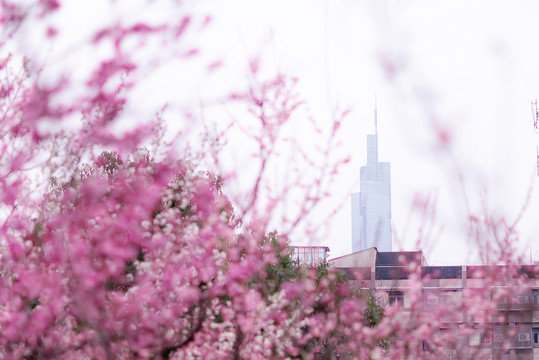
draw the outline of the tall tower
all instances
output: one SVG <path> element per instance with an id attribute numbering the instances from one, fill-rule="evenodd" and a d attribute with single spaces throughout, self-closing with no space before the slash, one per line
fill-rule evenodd
<path id="1" fill-rule="evenodd" d="M 352 251 L 354 252 L 366 249 L 371 247 L 375 247 L 382 252 L 392 252 L 391 212 L 391 185 L 390 162 L 378 162 L 377 106 L 375 102 L 374 118 L 375 126 L 375 135 L 367 135 L 367 165 L 360 168 L 360 192 L 351 194 L 352 218 Z"/>

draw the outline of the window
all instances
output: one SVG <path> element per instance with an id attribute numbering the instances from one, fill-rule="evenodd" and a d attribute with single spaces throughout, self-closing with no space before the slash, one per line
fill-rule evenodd
<path id="1" fill-rule="evenodd" d="M 469 339 L 469 345 L 473 345 L 477 346 L 480 345 L 491 344 L 491 338 L 492 330 L 490 329 L 484 329 L 476 327 L 474 327 L 473 332 Z"/>
<path id="2" fill-rule="evenodd" d="M 537 306 L 539 306 L 539 289 L 532 289 L 532 293 L 533 303 Z"/>
<path id="3" fill-rule="evenodd" d="M 474 333 L 476 334 L 472 334 L 469 339 L 469 345 L 479 345 L 480 343 L 480 334 Z"/>
<path id="4" fill-rule="evenodd" d="M 396 304 L 402 306 L 404 306 L 404 295 L 402 291 L 389 291 L 389 303 L 392 304 Z"/>
<path id="5" fill-rule="evenodd" d="M 533 335 L 533 340 L 534 344 L 539 344 L 539 327 L 535 328 L 532 329 Z"/>
<path id="6" fill-rule="evenodd" d="M 451 305 L 452 303 L 452 292 L 444 292 L 446 293 L 442 293 L 440 297 L 440 304 L 447 305 Z"/>

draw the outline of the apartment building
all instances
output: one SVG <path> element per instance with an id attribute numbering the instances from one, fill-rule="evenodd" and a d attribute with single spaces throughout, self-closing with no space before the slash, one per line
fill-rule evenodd
<path id="1" fill-rule="evenodd" d="M 388 306 L 398 306 L 400 315 L 404 318 L 413 316 L 418 313 L 433 314 L 433 319 L 439 324 L 438 335 L 454 333 L 454 339 L 441 345 L 435 338 L 422 344 L 424 352 L 432 351 L 432 347 L 443 346 L 447 347 L 447 358 L 456 359 L 468 359 L 539 360 L 539 266 L 524 265 L 512 266 L 428 266 L 422 252 L 378 252 L 376 248 L 371 248 L 329 260 L 330 264 L 349 276 L 349 279 L 358 286 L 374 293 L 380 302 Z"/>

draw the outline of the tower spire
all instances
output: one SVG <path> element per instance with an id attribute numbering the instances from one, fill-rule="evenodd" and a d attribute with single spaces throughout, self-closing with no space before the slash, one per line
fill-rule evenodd
<path id="1" fill-rule="evenodd" d="M 375 92 L 374 116 L 375 133 L 372 135 L 367 135 L 367 163 L 372 164 L 376 169 L 376 163 L 378 163 L 378 141 L 377 136 L 378 138 L 377 129 L 377 96 Z"/>
<path id="2" fill-rule="evenodd" d="M 374 115 L 375 131 L 375 135 L 377 135 L 377 95 L 375 92 L 375 100 Z"/>

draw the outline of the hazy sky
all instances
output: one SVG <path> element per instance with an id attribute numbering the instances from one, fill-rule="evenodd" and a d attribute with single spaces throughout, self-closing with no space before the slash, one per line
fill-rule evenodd
<path id="1" fill-rule="evenodd" d="M 539 140 L 533 129 L 530 102 L 539 96 L 539 23 L 536 16 L 539 5 L 533 1 L 514 3 L 494 1 L 227 1 L 228 10 L 214 2 L 207 3 L 219 8 L 215 15 L 216 24 L 231 42 L 239 41 L 241 52 L 228 54 L 229 62 L 241 61 L 245 54 L 264 53 L 270 65 L 300 78 L 301 94 L 307 98 L 310 111 L 321 121 L 329 118 L 332 106 L 350 107 L 352 111 L 340 137 L 353 160 L 334 187 L 335 199 L 346 199 L 349 191 L 359 191 L 359 167 L 366 162 L 366 134 L 373 132 L 373 107 L 375 92 L 378 98 L 380 161 L 390 161 L 392 165 L 393 228 L 400 245 L 407 250 L 415 249 L 420 216 L 412 205 L 435 198 L 436 215 L 427 222 L 425 237 L 430 240 L 423 245 L 430 263 L 460 263 L 473 261 L 467 244 L 465 191 L 472 213 L 479 213 L 484 202 L 492 213 L 513 222 L 524 203 L 531 186 L 536 186 L 536 146 Z M 537 259 L 539 222 L 539 189 L 533 189 L 530 205 L 520 224 L 520 246 L 529 256 L 530 248 Z M 350 201 L 346 200 L 334 220 L 330 236 L 321 242 L 331 248 L 333 257 L 350 252 Z M 447 146 L 442 145 L 438 136 L 448 136 Z"/>
<path id="2" fill-rule="evenodd" d="M 229 0 L 224 1 L 186 1 L 183 9 L 201 14 L 211 14 L 213 20 L 206 29 L 181 41 L 187 51 L 191 43 L 201 48 L 201 55 L 188 62 L 162 64 L 135 92 L 136 102 L 125 113 L 141 119 L 150 118 L 165 102 L 170 104 L 168 118 L 174 128 L 175 114 L 204 103 L 204 118 L 220 127 L 229 122 L 233 108 L 214 110 L 212 101 L 231 90 L 245 86 L 247 65 L 250 58 L 260 57 L 264 74 L 281 72 L 298 78 L 298 92 L 306 101 L 305 110 L 323 130 L 327 127 L 336 108 L 351 110 L 338 136 L 342 146 L 337 155 L 350 155 L 351 161 L 331 186 L 332 198 L 325 209 L 342 205 L 331 221 L 329 231 L 313 242 L 329 246 L 332 258 L 351 251 L 350 192 L 359 191 L 359 167 L 366 163 L 366 135 L 374 131 L 373 112 L 375 93 L 378 100 L 379 160 L 392 162 L 392 207 L 395 248 L 417 249 L 418 227 L 423 228 L 421 245 L 430 264 L 454 264 L 474 261 L 467 236 L 466 197 L 472 212 L 477 214 L 483 205 L 493 214 L 513 222 L 532 188 L 530 204 L 518 227 L 521 235 L 518 244 L 529 259 L 529 250 L 539 261 L 539 197 L 536 147 L 539 143 L 539 134 L 534 134 L 530 102 L 539 96 L 539 3 L 532 1 L 493 1 L 271 0 Z M 29 40 L 19 43 L 22 51 L 36 54 L 53 66 L 78 68 L 73 81 L 84 78 L 86 63 L 107 55 L 107 49 L 78 48 L 82 38 L 87 40 L 95 26 L 113 22 L 118 15 L 129 21 L 166 16 L 179 19 L 183 16 L 176 8 L 154 3 L 155 12 L 145 13 L 137 8 L 146 1 L 116 1 L 115 12 L 100 4 L 104 1 L 66 2 L 61 12 L 53 19 L 55 26 L 64 28 L 63 37 L 51 46 L 33 38 L 37 32 L 33 25 L 21 30 Z M 301 143 L 316 147 L 312 124 L 298 120 L 290 129 Z M 228 164 L 237 165 L 245 144 L 232 138 Z M 149 48 L 154 59 L 178 56 L 166 47 Z M 434 210 L 421 226 L 421 214 L 417 205 L 432 203 Z M 288 165 L 283 161 L 272 169 L 275 176 L 286 176 Z M 224 65 L 213 74 L 206 74 L 207 65 L 218 60 Z M 291 240 L 296 244 L 313 243 L 311 239 L 299 234 Z M 326 215 L 321 211 L 317 215 L 321 224 Z M 240 168 L 248 179 L 250 169 Z"/>

